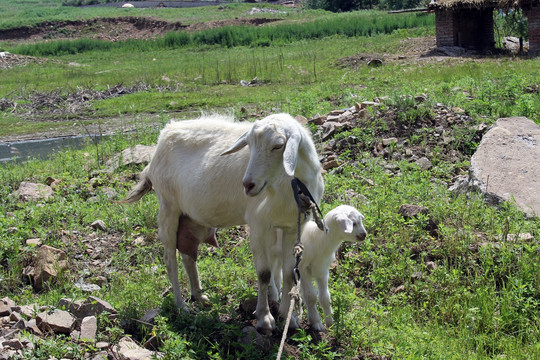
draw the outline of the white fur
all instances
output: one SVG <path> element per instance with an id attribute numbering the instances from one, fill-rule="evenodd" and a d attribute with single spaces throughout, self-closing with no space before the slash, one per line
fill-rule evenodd
<path id="1" fill-rule="evenodd" d="M 177 306 L 185 307 L 178 281 L 178 269 L 176 257 L 176 232 L 180 215 L 187 216 L 193 223 L 209 228 L 248 224 L 250 229 L 251 246 L 258 277 L 257 328 L 267 333 L 276 327 L 268 305 L 268 290 L 271 274 L 270 265 L 273 261 L 270 248 L 275 242 L 277 228 L 283 232 L 282 253 L 283 272 L 291 275 L 284 278 L 284 290 L 292 287 L 293 249 L 296 231 L 297 211 L 290 183 L 294 175 L 306 184 L 318 203 L 321 199 L 324 187 L 318 158 L 310 133 L 288 114 L 275 114 L 253 123 L 235 123 L 212 118 L 202 118 L 197 120 L 176 122 L 167 125 L 160 134 L 156 151 L 150 163 L 141 174 L 141 180 L 127 197 L 126 202 L 136 201 L 153 186 L 159 201 L 159 236 L 164 246 L 164 259 Z M 182 260 L 190 282 L 192 296 L 198 300 L 208 300 L 202 293 L 195 261 L 182 253 Z M 281 314 L 287 313 L 289 302 L 286 295 L 280 309 Z"/>
<path id="2" fill-rule="evenodd" d="M 321 318 L 316 308 L 317 292 L 313 285 L 313 280 L 317 283 L 320 304 L 325 314 L 325 325 L 330 327 L 333 323 L 330 294 L 328 289 L 329 267 L 335 259 L 336 252 L 343 241 L 359 242 L 364 240 L 366 236 L 366 231 L 363 225 L 363 215 L 353 207 L 346 205 L 341 205 L 330 211 L 324 219 L 329 232 L 321 231 L 314 221 L 307 222 L 302 231 L 301 239 L 304 249 L 299 267 L 301 279 L 301 292 L 307 309 L 309 322 L 315 330 L 324 331 L 324 327 L 321 322 Z M 279 287 L 279 264 L 273 263 L 275 287 Z M 279 236 L 275 247 L 279 250 Z"/>

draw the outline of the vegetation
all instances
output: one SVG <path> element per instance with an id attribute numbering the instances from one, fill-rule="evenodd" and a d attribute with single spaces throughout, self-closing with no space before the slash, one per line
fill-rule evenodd
<path id="1" fill-rule="evenodd" d="M 424 172 L 408 161 L 374 157 L 370 150 L 394 124 L 410 126 L 432 116 L 437 102 L 471 117 L 470 125 L 455 128 L 451 149 L 470 157 L 480 140 L 471 129 L 481 123 L 491 125 L 498 117 L 520 115 L 540 122 L 540 60 L 514 57 L 436 60 L 410 56 L 417 38 L 424 39 L 434 34 L 432 17 L 391 17 L 379 13 L 331 14 L 319 11 L 306 23 L 289 19 L 287 24 L 251 29 L 231 27 L 182 35 L 173 33 L 154 41 L 136 40 L 118 44 L 81 39 L 65 44 L 89 44 L 82 51 L 50 51 L 46 62 L 0 70 L 0 105 L 15 102 L 18 107 L 0 108 L 0 132 L 2 136 L 46 130 L 51 127 L 93 123 L 107 124 L 112 116 L 127 120 L 135 114 L 144 114 L 133 132 L 89 144 L 80 150 L 61 151 L 50 159 L 0 165 L 0 291 L 21 304 L 55 305 L 62 296 L 79 299 L 87 297 L 72 284 L 81 278 L 106 277 L 107 282 L 95 295 L 108 301 L 121 313 L 117 321 L 99 318 L 99 339 L 112 342 L 127 333 L 141 342 L 158 333 L 161 339 L 159 347 L 167 359 L 275 359 L 276 345 L 265 351 L 253 344 L 241 345 L 242 328 L 251 322 L 237 307 L 256 296 L 256 277 L 245 232 L 240 227 L 218 231 L 220 249 L 201 249 L 199 264 L 203 286 L 211 299 L 211 305 L 183 315 L 174 311 L 172 295 L 158 296 L 169 286 L 156 229 L 157 200 L 152 193 L 133 206 L 116 204 L 134 184 L 134 176 L 142 167 L 123 167 L 107 172 L 105 163 L 116 153 L 135 144 L 154 144 L 160 128 L 172 118 L 185 118 L 199 111 L 232 111 L 241 116 L 243 107 L 250 118 L 280 110 L 308 117 L 376 98 L 386 99 L 379 113 L 372 110 L 365 127 L 337 134 L 335 140 L 355 136 L 360 143 L 340 153 L 341 170 L 325 173 L 326 193 L 321 207 L 324 213 L 338 204 L 348 203 L 359 208 L 366 217 L 367 239 L 363 244 L 345 246 L 330 281 L 336 324 L 322 338 L 306 329 L 293 334 L 287 341 L 301 359 L 393 358 L 398 359 L 535 359 L 540 357 L 540 220 L 527 217 L 509 203 L 491 207 L 477 194 L 453 194 L 447 189 L 454 176 L 468 171 L 468 160 L 450 162 L 434 149 L 432 170 Z M 71 256 L 70 270 L 38 294 L 22 273 L 36 251 L 25 240 L 38 237 L 44 244 L 64 249 Z M 72 342 L 66 337 L 39 340 L 23 354 L 26 359 L 72 358 L 81 360 L 93 345 Z M 99 92 L 121 84 L 127 87 L 143 84 L 140 91 L 91 101 L 74 114 L 62 101 L 39 107 L 35 99 L 55 93 L 60 100 L 85 91 Z M 60 180 L 53 197 L 48 201 L 22 202 L 13 194 L 23 180 L 44 183 L 48 177 Z M 315 20 L 322 29 L 355 23 L 355 17 L 381 27 L 359 37 L 333 31 L 309 37 Z M 439 223 L 436 236 L 426 228 L 427 216 L 406 220 L 396 212 L 403 203 L 419 204 L 430 209 L 430 219 Z M 62 42 L 53 41 L 48 44 L 22 45 L 2 42 L 1 47 L 11 53 L 57 47 Z M 149 308 L 163 309 L 153 329 L 142 330 L 136 322 Z M 108 242 L 100 255 L 109 263 L 104 271 L 88 249 L 94 237 Z M 37 15 L 30 7 L 18 4 L 15 23 L 33 24 Z M 185 9 L 193 23 L 219 12 L 215 9 Z M 429 127 L 410 134 L 408 143 L 421 146 L 429 139 Z M 383 67 L 370 67 L 358 58 L 384 57 Z M 62 7 L 85 16 L 98 16 L 102 10 Z M 55 20 L 58 1 L 50 1 L 43 16 Z M 107 231 L 92 230 L 89 226 L 96 219 L 106 220 Z M 245 13 L 252 5 L 233 4 L 235 14 Z M 427 101 L 419 105 L 410 98 L 425 92 Z M 387 110 L 397 114 L 392 123 L 381 117 Z M 303 35 L 286 40 L 280 29 Z M 184 36 L 186 44 L 174 44 L 176 37 Z M 187 280 L 181 271 L 181 285 L 187 290 Z M 184 13 L 175 9 L 162 17 Z M 254 86 L 239 85 L 255 79 Z M 408 26 L 406 19 L 420 19 Z"/>

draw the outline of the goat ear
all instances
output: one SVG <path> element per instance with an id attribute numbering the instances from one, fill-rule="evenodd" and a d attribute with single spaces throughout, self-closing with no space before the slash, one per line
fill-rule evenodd
<path id="1" fill-rule="evenodd" d="M 338 214 L 336 217 L 337 222 L 340 226 L 341 228 L 344 232 L 349 234 L 352 233 L 353 229 L 353 221 L 349 219 L 350 218 L 342 214 Z"/>
<path id="2" fill-rule="evenodd" d="M 231 147 L 221 154 L 221 156 L 231 154 L 238 151 L 247 145 L 247 132 L 243 134 Z"/>
<path id="3" fill-rule="evenodd" d="M 292 134 L 288 136 L 284 152 L 283 153 L 283 165 L 288 176 L 294 176 L 295 171 L 297 163 L 298 153 L 299 148 L 301 139 L 301 134 Z"/>

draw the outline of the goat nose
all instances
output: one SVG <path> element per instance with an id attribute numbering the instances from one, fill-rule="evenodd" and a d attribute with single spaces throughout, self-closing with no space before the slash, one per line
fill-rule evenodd
<path id="1" fill-rule="evenodd" d="M 356 237 L 358 241 L 364 241 L 366 237 L 366 234 L 367 233 L 363 232 L 359 234 L 358 233 Z"/>
<path id="2" fill-rule="evenodd" d="M 255 184 L 253 182 L 249 181 L 244 181 L 243 184 L 245 191 L 246 194 L 249 194 L 251 190 L 253 190 L 255 188 Z"/>

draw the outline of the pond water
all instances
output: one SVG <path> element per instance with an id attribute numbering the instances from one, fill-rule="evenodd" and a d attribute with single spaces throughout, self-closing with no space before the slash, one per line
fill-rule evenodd
<path id="1" fill-rule="evenodd" d="M 88 144 L 88 140 L 95 141 L 100 139 L 99 135 L 90 136 L 86 135 L 84 136 L 78 136 L 51 138 L 47 139 L 31 140 L 11 142 L 6 142 L 0 143 L 0 163 L 4 163 L 13 161 L 20 162 L 32 158 L 36 158 L 45 159 L 55 152 L 70 148 L 71 149 L 75 148 L 80 149 L 83 145 Z"/>

